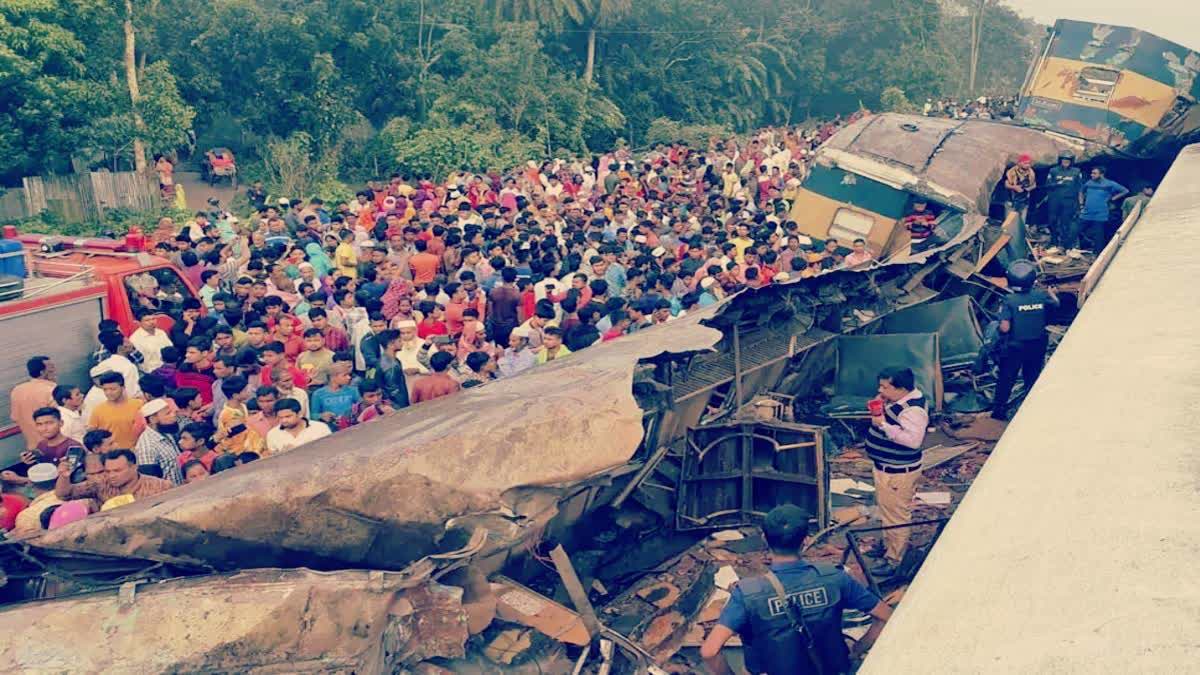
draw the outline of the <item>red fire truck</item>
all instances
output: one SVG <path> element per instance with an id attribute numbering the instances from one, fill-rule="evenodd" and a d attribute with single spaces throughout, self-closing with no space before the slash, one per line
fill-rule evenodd
<path id="1" fill-rule="evenodd" d="M 122 240 L 96 238 L 76 239 L 39 235 L 19 235 L 9 226 L 0 240 L 0 341 L 6 352 L 0 364 L 0 468 L 14 464 L 25 447 L 21 432 L 10 416 L 9 394 L 14 386 L 28 378 L 24 363 L 37 354 L 51 357 L 58 366 L 58 382 L 88 388 L 89 357 L 98 345 L 96 339 L 98 322 L 104 318 L 115 319 L 127 335 L 138 327 L 133 314 L 138 307 L 153 307 L 162 312 L 160 327 L 169 330 L 185 299 L 197 297 L 197 291 L 170 261 L 144 252 L 145 242 L 136 232 Z"/>

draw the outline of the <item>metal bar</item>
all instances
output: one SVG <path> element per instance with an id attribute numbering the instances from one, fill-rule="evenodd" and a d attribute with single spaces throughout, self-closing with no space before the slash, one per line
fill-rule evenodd
<path id="1" fill-rule="evenodd" d="M 816 444 L 814 457 L 817 483 L 818 523 L 821 528 L 828 527 L 830 516 L 830 495 L 827 483 L 828 478 L 823 445 L 824 428 L 815 431 L 814 438 Z"/>
<path id="2" fill-rule="evenodd" d="M 948 522 L 948 517 L 906 523 L 888 526 L 877 526 L 856 528 L 850 531 L 853 533 L 861 533 L 881 531 L 911 527 L 943 523 Z"/>
<path id="3" fill-rule="evenodd" d="M 1053 45 L 1054 40 L 1057 35 L 1053 28 L 1052 28 L 1048 37 L 1045 48 L 1040 58 L 1031 63 L 1031 67 L 1027 73 L 1018 96 L 1016 107 L 1019 109 L 1024 100 L 1027 90 L 1031 85 L 1036 73 L 1040 73 L 1046 59 Z"/>
<path id="4" fill-rule="evenodd" d="M 734 371 L 734 378 L 736 402 L 734 409 L 737 410 L 743 404 L 743 397 L 741 373 L 740 329 L 736 321 L 733 326 Z"/>
<path id="5" fill-rule="evenodd" d="M 752 474 L 752 478 L 757 478 L 771 480 L 781 482 L 794 483 L 815 486 L 819 484 L 818 479 L 794 474 L 789 474 L 772 471 L 759 471 Z"/>
<path id="6" fill-rule="evenodd" d="M 846 532 L 846 538 L 848 543 L 847 550 L 848 554 L 853 554 L 870 588 L 877 596 L 882 597 L 879 586 L 870 570 L 870 568 L 859 549 L 858 540 L 854 530 Z"/>
<path id="7" fill-rule="evenodd" d="M 659 463 L 669 450 L 669 446 L 660 446 L 647 461 L 633 478 L 612 501 L 612 508 L 619 509 L 623 503 L 642 483 L 655 469 Z"/>
<path id="8" fill-rule="evenodd" d="M 741 517 L 744 522 L 748 522 L 748 516 L 752 514 L 753 508 L 753 431 L 743 426 L 741 432 L 741 448 L 742 462 L 740 468 L 742 472 Z"/>
<path id="9" fill-rule="evenodd" d="M 27 299 L 43 295 L 56 288 L 72 282 L 78 281 L 82 278 L 90 276 L 90 269 L 79 272 L 71 276 L 62 279 L 50 284 L 36 288 L 32 292 L 24 294 L 21 299 Z"/>

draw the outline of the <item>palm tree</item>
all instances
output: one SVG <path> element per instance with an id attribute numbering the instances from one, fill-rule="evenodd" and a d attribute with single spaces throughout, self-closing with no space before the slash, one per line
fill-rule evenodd
<path id="1" fill-rule="evenodd" d="M 589 84 L 593 79 L 596 60 L 596 40 L 598 30 L 614 25 L 632 10 L 632 0 L 484 0 L 485 5 L 491 6 L 495 21 L 531 21 L 549 30 L 562 30 L 567 24 L 579 27 L 587 31 L 587 44 L 586 61 L 583 77 Z"/>
<path id="2" fill-rule="evenodd" d="M 550 29 L 561 29 L 568 20 L 574 24 L 582 23 L 590 0 L 484 0 L 484 4 L 491 7 L 496 21 L 533 22 Z"/>
<path id="3" fill-rule="evenodd" d="M 596 60 L 595 55 L 597 29 L 614 25 L 632 10 L 632 0 L 581 0 L 586 7 L 587 50 L 586 64 L 583 77 L 586 82 L 590 83 L 593 79 Z"/>

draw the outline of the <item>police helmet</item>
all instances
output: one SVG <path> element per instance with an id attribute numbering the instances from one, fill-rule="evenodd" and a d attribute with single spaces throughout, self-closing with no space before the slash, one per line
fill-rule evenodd
<path id="1" fill-rule="evenodd" d="M 1026 260 L 1017 260 L 1009 265 L 1006 275 L 1009 288 L 1013 290 L 1026 290 L 1031 288 L 1037 277 L 1038 271 L 1036 266 L 1033 262 Z"/>
<path id="2" fill-rule="evenodd" d="M 1061 163 L 1062 160 L 1067 160 L 1073 163 L 1075 162 L 1075 157 L 1072 153 L 1068 152 L 1061 152 L 1058 157 L 1058 159 Z"/>

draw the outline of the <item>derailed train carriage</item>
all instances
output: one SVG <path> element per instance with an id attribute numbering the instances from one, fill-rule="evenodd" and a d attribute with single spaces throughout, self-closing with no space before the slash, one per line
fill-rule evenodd
<path id="1" fill-rule="evenodd" d="M 1134 28 L 1070 20 L 1058 20 L 1051 30 L 1040 58 L 1032 65 L 1020 99 L 1017 120 L 1022 124 L 1047 131 L 1076 145 L 1081 156 L 1100 154 L 1146 160 L 1175 152 L 1184 145 L 1200 139 L 1200 52 Z"/>
<path id="2" fill-rule="evenodd" d="M 1039 132 L 1015 125 L 981 120 L 958 120 L 891 114 L 864 117 L 833 136 L 820 149 L 792 207 L 790 218 L 799 224 L 801 233 L 820 239 L 833 238 L 845 243 L 862 237 L 886 261 L 920 260 L 928 256 L 911 254 L 909 234 L 899 223 L 917 201 L 927 201 L 937 214 L 936 231 L 942 242 L 951 241 L 962 230 L 975 231 L 986 223 L 997 184 L 1002 183 L 1004 172 L 1023 154 L 1029 154 L 1037 165 L 1052 165 L 1067 145 Z"/>
<path id="3" fill-rule="evenodd" d="M 6 600 L 27 600 L 0 613 L 0 622 L 13 627 L 11 645 L 22 645 L 21 626 L 45 645 L 68 644 L 74 627 L 44 618 L 49 615 L 114 616 L 110 634 L 162 636 L 125 652 L 126 663 L 149 670 L 261 670 L 276 667 L 283 653 L 318 670 L 324 653 L 346 668 L 374 673 L 462 651 L 473 583 L 498 571 L 519 571 L 535 541 L 570 541 L 574 524 L 603 508 L 632 498 L 648 505 L 664 497 L 638 494 L 665 454 L 685 455 L 693 431 L 729 421 L 759 393 L 804 397 L 820 389 L 838 365 L 839 342 L 847 335 L 873 334 L 890 315 L 930 301 L 980 272 L 1001 254 L 1002 227 L 987 217 L 993 190 L 1007 163 L 1023 152 L 1050 163 L 1062 146 L 1040 132 L 1009 125 L 881 114 L 839 131 L 817 154 L 817 167 L 804 186 L 795 217 L 813 238 L 862 236 L 880 247 L 882 258 L 866 270 L 834 270 L 810 279 L 740 293 L 724 303 L 512 378 L 409 409 L 301 448 L 29 539 L 0 544 Z M 802 478 L 748 470 L 732 479 L 735 489 L 713 501 L 680 480 L 679 497 L 656 510 L 682 528 L 727 525 L 766 510 L 735 484 L 771 483 L 761 492 L 805 504 L 819 526 L 828 518 L 818 427 L 800 427 L 817 458 Z M 937 246 L 913 255 L 896 222 L 909 201 L 921 196 L 941 208 Z M 162 611 L 169 587 L 205 603 L 207 620 L 231 625 L 232 642 L 205 643 L 168 637 L 186 634 L 195 613 Z M 95 657 L 82 647 L 73 654 L 11 647 L 0 651 L 6 669 L 89 668 Z M 308 601 L 331 589 L 364 600 L 314 620 Z M 210 602 L 220 591 L 243 599 L 260 593 L 280 606 L 249 615 L 238 603 Z M 327 569 L 332 577 L 271 572 L 269 581 L 236 570 L 270 567 Z M 404 617 L 425 611 L 443 630 L 423 633 Z M 940 405 L 940 373 L 922 375 Z M 332 646 L 342 631 L 359 640 L 337 651 Z M 136 591 L 136 582 L 163 582 L 148 595 Z M 328 633 L 313 637 L 313 620 L 325 621 Z M 386 643 L 381 651 L 359 639 L 365 634 Z M 207 586 L 186 576 L 221 574 Z M 357 569 L 393 570 L 362 579 Z"/>

